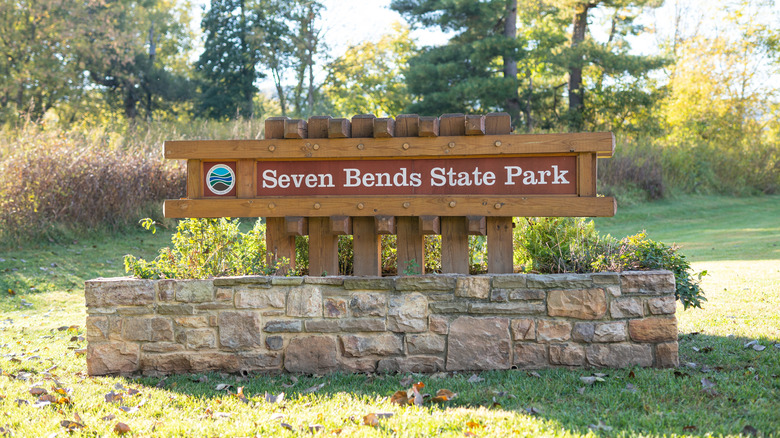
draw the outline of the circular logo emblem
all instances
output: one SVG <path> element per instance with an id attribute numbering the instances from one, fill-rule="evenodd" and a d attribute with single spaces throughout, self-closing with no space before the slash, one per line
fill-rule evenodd
<path id="1" fill-rule="evenodd" d="M 222 164 L 217 164 L 210 168 L 207 174 L 207 186 L 211 192 L 217 195 L 223 195 L 229 193 L 233 188 L 235 184 L 235 175 L 233 170 L 229 166 Z"/>

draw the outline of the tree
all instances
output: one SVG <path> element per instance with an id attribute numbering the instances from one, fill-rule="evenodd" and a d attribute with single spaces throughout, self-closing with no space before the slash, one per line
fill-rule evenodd
<path id="1" fill-rule="evenodd" d="M 328 64 L 324 92 L 331 102 L 337 114 L 347 117 L 357 114 L 374 114 L 378 116 L 392 116 L 402 113 L 411 103 L 411 97 L 408 93 L 402 68 L 406 66 L 408 60 L 417 50 L 415 43 L 410 38 L 409 29 L 397 23 L 393 25 L 394 33 L 382 36 L 378 42 L 365 42 L 351 47 L 340 57 Z"/>

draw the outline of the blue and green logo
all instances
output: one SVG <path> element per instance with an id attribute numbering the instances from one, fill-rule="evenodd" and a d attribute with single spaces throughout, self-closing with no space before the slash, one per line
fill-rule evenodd
<path id="1" fill-rule="evenodd" d="M 222 164 L 217 164 L 210 168 L 207 174 L 207 186 L 211 192 L 217 195 L 223 195 L 229 193 L 235 185 L 235 175 L 233 170 L 229 166 Z"/>

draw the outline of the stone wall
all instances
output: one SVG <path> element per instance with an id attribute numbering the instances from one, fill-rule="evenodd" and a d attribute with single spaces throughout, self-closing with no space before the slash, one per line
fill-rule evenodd
<path id="1" fill-rule="evenodd" d="M 138 373 L 161 374 L 216 370 L 228 372 L 281 372 L 322 374 L 334 372 L 420 372 L 561 367 L 669 367 L 678 365 L 674 274 L 667 271 L 592 274 L 455 276 L 443 275 L 373 278 L 351 277 L 235 277 L 206 280 L 145 280 L 126 278 L 98 279 L 86 282 L 88 365 L 89 375 Z"/>

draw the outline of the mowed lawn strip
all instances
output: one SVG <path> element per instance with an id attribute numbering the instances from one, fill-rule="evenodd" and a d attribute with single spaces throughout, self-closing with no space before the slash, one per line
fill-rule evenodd
<path id="1" fill-rule="evenodd" d="M 543 370 L 535 372 L 517 370 L 456 375 L 382 376 L 340 375 L 327 377 L 245 376 L 210 374 L 135 378 L 86 376 L 83 285 L 67 285 L 91 277 L 121 275 L 121 256 L 130 253 L 151 257 L 170 237 L 159 234 L 105 236 L 93 242 L 4 251 L 0 258 L 39 268 L 54 255 L 72 272 L 53 279 L 29 269 L 23 278 L 37 291 L 20 290 L 13 296 L 4 291 L 0 309 L 0 411 L 4 412 L 0 426 L 19 436 L 66 435 L 69 426 L 73 435 L 112 435 L 118 422 L 128 425 L 133 435 L 172 436 L 310 436 L 312 432 L 344 436 L 579 436 L 748 435 L 754 432 L 767 437 L 780 433 L 780 297 L 778 258 L 770 240 L 777 241 L 778 231 L 768 216 L 777 212 L 778 197 L 740 199 L 709 197 L 682 199 L 618 210 L 617 223 L 597 222 L 599 228 L 619 237 L 647 228 L 652 239 L 703 248 L 687 253 L 697 270 L 708 269 L 703 285 L 708 298 L 704 310 L 679 311 L 681 368 L 677 370 Z M 420 406 L 398 406 L 388 401 L 395 391 L 409 389 L 411 381 L 423 381 L 425 394 L 444 388 L 459 394 L 454 400 Z M 721 258 L 706 258 L 706 245 L 712 234 L 697 237 L 695 229 L 712 230 L 725 228 L 762 229 L 765 238 L 723 238 L 716 243 L 735 245 Z M 61 392 L 58 402 L 43 404 L 30 390 L 43 387 L 50 394 Z M 365 415 L 384 412 L 373 425 L 363 425 Z M 580 378 L 603 372 L 601 380 L 589 385 Z M 286 394 L 280 402 L 268 402 L 263 394 Z M 2 281 L 7 281 L 6 262 L 0 262 Z M 668 230 L 677 227 L 684 231 L 678 239 Z M 105 399 L 110 392 L 123 395 L 112 402 Z M 759 246 L 761 257 L 750 255 Z M 692 219 L 697 225 L 680 225 Z M 78 250 L 81 257 L 67 257 Z M 46 280 L 50 286 L 36 287 Z"/>

